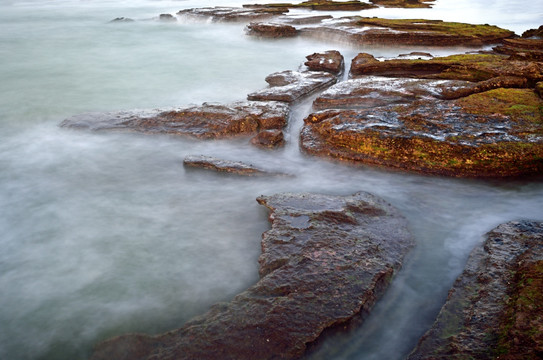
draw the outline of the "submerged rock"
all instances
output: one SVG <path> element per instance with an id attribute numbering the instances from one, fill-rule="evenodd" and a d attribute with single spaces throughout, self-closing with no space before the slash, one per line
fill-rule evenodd
<path id="1" fill-rule="evenodd" d="M 259 130 L 272 129 L 280 129 L 286 125 L 289 112 L 288 105 L 277 102 L 252 102 L 248 101 L 224 105 L 205 103 L 200 106 L 193 106 L 166 111 L 162 110 L 142 111 L 129 111 L 102 113 L 91 113 L 76 115 L 65 120 L 60 125 L 64 127 L 93 130 L 128 130 L 149 133 L 183 135 L 206 139 L 211 138 L 222 138 L 235 136 L 256 134 Z"/>
<path id="2" fill-rule="evenodd" d="M 123 17 L 119 17 L 109 21 L 112 23 L 118 23 L 129 22 L 133 22 L 136 21 L 130 18 Z"/>
<path id="3" fill-rule="evenodd" d="M 258 168 L 253 165 L 244 163 L 243 162 L 226 160 L 202 155 L 190 155 L 184 158 L 183 164 L 188 167 L 199 168 L 229 173 L 246 176 L 276 176 L 280 175 L 283 176 L 287 174 L 277 172 L 273 172 Z"/>
<path id="4" fill-rule="evenodd" d="M 539 359 L 543 353 L 543 291 L 543 222 L 516 221 L 500 225 L 488 233 L 483 244 L 475 249 L 471 254 L 464 270 L 450 291 L 446 302 L 432 327 L 420 340 L 417 347 L 409 356 L 408 360 L 453 359 L 507 359 L 511 360 L 532 359 Z"/>
<path id="5" fill-rule="evenodd" d="M 278 101 L 290 103 L 293 102 L 332 85 L 337 81 L 337 77 L 330 73 L 321 71 L 305 71 L 301 72 L 288 70 L 271 74 L 266 78 L 266 82 L 271 86 L 248 95 L 248 100 L 269 101 Z"/>
<path id="6" fill-rule="evenodd" d="M 390 205 L 369 193 L 360 193 L 350 196 L 331 196 L 311 194 L 282 194 L 258 197 L 258 202 L 270 209 L 271 229 L 264 233 L 262 239 L 262 254 L 259 259 L 261 280 L 229 302 L 216 305 L 207 313 L 190 321 L 181 328 L 158 336 L 136 335 L 124 335 L 99 344 L 92 356 L 92 360 L 185 359 L 296 359 L 304 353 L 307 346 L 318 338 L 325 329 L 365 317 L 382 294 L 401 265 L 403 257 L 413 245 L 405 219 Z"/>
<path id="7" fill-rule="evenodd" d="M 251 144 L 259 147 L 266 148 L 273 148 L 283 146 L 285 142 L 283 133 L 281 130 L 277 130 L 267 130 L 259 132 L 256 136 L 251 139 Z"/>
<path id="8" fill-rule="evenodd" d="M 341 110 L 337 109 L 321 111 L 308 115 L 301 133 L 301 146 L 306 152 L 347 160 L 430 174 L 463 177 L 510 177 L 539 174 L 543 173 L 543 101 L 530 89 L 503 89 L 499 88 L 451 101 L 426 99 L 403 105 L 391 105 L 370 109 Z"/>
<path id="9" fill-rule="evenodd" d="M 204 8 L 193 8 L 180 11 L 176 14 L 182 17 L 190 18 L 200 20 L 208 20 L 214 22 L 249 22 L 251 21 L 268 19 L 288 12 L 288 9 L 284 8 L 262 9 L 253 9 L 230 7 L 208 7 Z"/>
<path id="10" fill-rule="evenodd" d="M 169 14 L 160 14 L 159 16 L 159 20 L 165 22 L 175 22 L 178 20 L 173 15 Z"/>

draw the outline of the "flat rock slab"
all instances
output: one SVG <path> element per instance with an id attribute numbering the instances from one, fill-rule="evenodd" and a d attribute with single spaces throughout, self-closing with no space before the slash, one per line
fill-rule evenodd
<path id="1" fill-rule="evenodd" d="M 183 135 L 206 139 L 253 135 L 262 130 L 271 129 L 280 129 L 286 125 L 289 113 L 288 105 L 277 102 L 237 102 L 227 105 L 205 103 L 200 106 L 194 106 L 170 110 L 128 111 L 101 113 L 91 113 L 76 115 L 65 120 L 61 123 L 62 127 L 85 129 L 97 131 L 102 130 L 128 130 L 149 133 Z"/>
<path id="2" fill-rule="evenodd" d="M 329 72 L 333 74 L 337 75 L 341 74 L 344 70 L 344 59 L 340 52 L 335 50 L 330 50 L 323 53 L 314 53 L 306 57 L 307 61 L 303 64 L 309 68 L 309 70 L 314 71 L 322 71 Z"/>
<path id="3" fill-rule="evenodd" d="M 185 157 L 183 164 L 188 167 L 198 168 L 211 170 L 219 172 L 224 172 L 238 175 L 249 176 L 287 176 L 287 174 L 269 171 L 259 168 L 253 165 L 238 161 L 232 161 L 201 155 L 190 155 Z"/>
<path id="4" fill-rule="evenodd" d="M 481 81 L 503 76 L 525 78 L 531 83 L 543 80 L 543 63 L 531 61 L 513 60 L 507 56 L 492 54 L 473 54 L 453 55 L 445 57 L 438 57 L 428 60 L 422 60 L 396 59 L 379 61 L 369 54 L 361 53 L 352 61 L 350 73 L 352 77 L 371 75 L 398 77 L 409 77 L 439 79 L 451 79 L 471 81 Z"/>
<path id="5" fill-rule="evenodd" d="M 472 252 L 463 272 L 450 291 L 448 298 L 431 329 L 421 339 L 417 347 L 409 356 L 408 360 L 453 359 L 540 359 L 543 352 L 543 291 L 543 223 L 530 221 L 516 221 L 501 225 L 487 233 L 484 243 Z"/>
<path id="6" fill-rule="evenodd" d="M 238 359 L 293 359 L 302 356 L 307 346 L 318 338 L 325 329 L 365 316 L 384 291 L 401 264 L 403 258 L 413 245 L 405 219 L 391 205 L 368 193 L 360 193 L 350 196 L 333 196 L 310 194 L 287 194 L 259 197 L 256 201 L 270 209 L 271 229 L 265 232 L 262 239 L 262 254 L 259 260 L 261 280 L 228 303 L 216 305 L 207 313 L 187 323 L 181 328 L 159 336 L 127 335 L 115 338 L 98 345 L 92 360 L 110 359 Z"/>
<path id="7" fill-rule="evenodd" d="M 428 46 L 470 46 L 477 47 L 487 44 L 495 44 L 506 38 L 510 38 L 515 36 L 514 32 L 489 25 L 474 25 L 461 23 L 445 22 L 438 20 L 429 20 L 413 19 L 399 20 L 375 18 L 347 17 L 325 22 L 317 26 L 299 28 L 300 35 L 317 37 L 326 39 L 347 41 L 360 45 L 405 45 Z"/>
<path id="8" fill-rule="evenodd" d="M 273 9 L 277 8 L 294 9 L 302 9 L 326 11 L 357 11 L 375 8 L 376 6 L 366 2 L 362 2 L 358 0 L 339 1 L 329 0 L 316 0 L 312 1 L 311 0 L 298 3 L 281 3 L 259 4 L 248 4 L 243 6 L 247 8 L 258 8 Z"/>
<path id="9" fill-rule="evenodd" d="M 320 94 L 315 100 L 313 104 L 313 108 L 318 110 L 334 108 L 347 108 L 351 109 L 362 108 L 371 108 L 393 104 L 410 103 L 416 100 L 428 97 L 438 98 L 442 98 L 444 93 L 448 94 L 449 92 L 473 86 L 467 81 L 441 80 L 435 80 L 404 78 L 394 78 L 374 76 L 360 77 L 362 78 L 351 79 L 335 84 Z"/>
<path id="10" fill-rule="evenodd" d="M 246 33 L 249 35 L 268 38 L 278 38 L 293 37 L 298 35 L 297 29 L 293 26 L 286 24 L 281 24 L 269 22 L 265 23 L 261 22 L 251 22 L 246 28 Z"/>
<path id="11" fill-rule="evenodd" d="M 178 16 L 194 19 L 215 22 L 249 22 L 251 21 L 268 19 L 288 12 L 288 9 L 283 8 L 259 9 L 228 7 L 207 7 L 205 8 L 195 8 L 182 10 L 177 13 Z"/>
<path id="12" fill-rule="evenodd" d="M 511 177 L 541 174 L 543 170 L 543 115 L 540 110 L 543 105 L 543 100 L 530 89 L 496 89 L 455 100 L 446 101 L 431 99 L 417 101 L 407 105 L 392 105 L 369 109 L 345 110 L 337 109 L 315 112 L 307 117 L 301 133 L 301 147 L 307 152 L 319 155 L 429 174 L 462 177 Z"/>
<path id="13" fill-rule="evenodd" d="M 278 101 L 290 103 L 296 101 L 317 91 L 333 85 L 337 81 L 337 77 L 330 73 L 322 71 L 303 71 L 303 72 L 287 70 L 282 72 L 273 73 L 266 78 L 266 82 L 268 82 L 269 87 L 248 95 L 248 100 L 265 101 Z"/>

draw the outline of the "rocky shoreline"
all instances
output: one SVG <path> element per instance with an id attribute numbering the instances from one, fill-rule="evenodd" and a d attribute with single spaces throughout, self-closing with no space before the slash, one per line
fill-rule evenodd
<path id="1" fill-rule="evenodd" d="M 356 16 L 333 19 L 330 15 L 288 16 L 289 9 L 306 8 L 314 10 L 357 10 L 378 6 L 407 7 L 430 7 L 429 1 L 374 0 L 370 3 L 322 1 L 291 4 L 246 5 L 242 8 L 208 8 L 183 10 L 175 15 L 217 22 L 246 22 L 246 35 L 267 38 L 311 36 L 345 40 L 354 44 L 460 46 L 478 48 L 493 44 L 492 50 L 441 57 L 419 52 L 384 60 L 362 52 L 353 59 L 348 70 L 342 54 L 334 50 L 308 55 L 303 68 L 273 73 L 266 78 L 269 87 L 247 94 L 247 100 L 225 105 L 209 104 L 173 109 L 75 115 L 61 123 L 62 127 L 92 130 L 119 130 L 187 136 L 203 139 L 247 137 L 253 145 L 271 149 L 282 146 L 291 106 L 317 93 L 300 133 L 300 149 L 310 155 L 432 176 L 472 178 L 515 178 L 540 177 L 543 173 L 543 44 L 541 28 L 526 32 L 522 37 L 494 26 L 451 23 L 435 20 L 394 20 Z M 263 234 L 259 264 L 260 280 L 228 303 L 214 305 L 209 312 L 168 333 L 156 336 L 124 335 L 99 344 L 91 359 L 293 359 L 303 356 L 308 346 L 316 342 L 324 331 L 345 323 L 360 323 L 386 289 L 416 240 L 411 238 L 405 218 L 389 204 L 367 192 L 348 196 L 287 193 L 260 197 L 256 200 L 270 210 L 271 229 Z M 541 295 L 543 271 L 543 224 L 523 219 L 501 225 L 487 234 L 484 244 L 473 251 L 462 275 L 457 280 L 433 327 L 422 338 L 408 359 L 537 359 L 543 354 Z M 184 165 L 249 176 L 286 175 L 267 171 L 257 166 L 203 156 L 186 157 Z M 162 14 L 159 21 L 175 21 L 174 15 Z M 348 79 L 342 82 L 342 74 L 348 71 Z M 120 17 L 114 22 L 131 22 Z"/>

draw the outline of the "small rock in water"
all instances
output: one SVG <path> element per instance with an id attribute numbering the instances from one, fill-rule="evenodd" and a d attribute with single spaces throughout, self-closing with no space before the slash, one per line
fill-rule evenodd
<path id="1" fill-rule="evenodd" d="M 117 17 L 119 18 L 116 18 L 110 21 L 111 22 L 134 22 L 134 20 L 130 18 L 121 17 Z"/>
<path id="2" fill-rule="evenodd" d="M 323 53 L 316 53 L 306 56 L 307 60 L 304 64 L 312 71 L 324 71 L 329 72 L 333 74 L 338 75 L 343 72 L 344 68 L 344 58 L 338 51 L 334 50 L 330 50 Z"/>
<path id="3" fill-rule="evenodd" d="M 160 21 L 169 22 L 176 22 L 177 20 L 173 15 L 169 14 L 161 14 L 159 15 L 159 19 Z"/>
<path id="4" fill-rule="evenodd" d="M 252 165 L 237 161 L 230 161 L 202 155 L 190 155 L 185 158 L 183 162 L 185 166 L 213 170 L 220 172 L 224 172 L 247 176 L 277 176 L 279 175 L 284 176 L 285 174 L 263 170 Z"/>
<path id="5" fill-rule="evenodd" d="M 283 132 L 280 130 L 275 130 L 267 130 L 259 132 L 256 136 L 251 139 L 251 144 L 260 147 L 269 148 L 273 148 L 283 146 L 285 142 Z"/>

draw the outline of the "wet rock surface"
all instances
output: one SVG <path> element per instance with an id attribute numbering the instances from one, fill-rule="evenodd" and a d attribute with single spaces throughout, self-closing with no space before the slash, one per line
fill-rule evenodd
<path id="1" fill-rule="evenodd" d="M 269 23 L 265 23 L 259 22 L 257 23 L 251 23 L 247 26 L 246 33 L 249 35 L 271 38 L 281 38 L 297 36 L 298 32 L 295 27 L 285 24 Z"/>
<path id="2" fill-rule="evenodd" d="M 283 14 L 289 10 L 285 8 L 275 8 L 267 9 L 263 8 L 259 9 L 228 7 L 209 7 L 205 8 L 195 8 L 182 10 L 177 13 L 178 16 L 199 20 L 208 20 L 214 22 L 247 22 L 268 19 Z"/>
<path id="3" fill-rule="evenodd" d="M 229 302 L 216 305 L 207 313 L 190 321 L 181 328 L 159 336 L 127 335 L 108 340 L 97 347 L 92 359 L 237 359 L 293 359 L 301 356 L 308 345 L 316 340 L 324 329 L 367 315 L 401 265 L 402 259 L 413 244 L 404 218 L 386 202 L 368 193 L 359 193 L 346 197 L 309 194 L 287 194 L 259 197 L 258 202 L 270 209 L 271 229 L 262 235 L 262 254 L 259 259 L 261 280 Z"/>
<path id="4" fill-rule="evenodd" d="M 372 55 L 363 53 L 354 58 L 351 65 L 350 74 L 354 77 L 362 75 L 374 75 L 442 79 L 451 79 L 471 81 L 482 81 L 501 76 L 512 76 L 527 79 L 531 84 L 543 80 L 543 63 L 531 61 L 524 61 L 512 60 L 507 56 L 491 54 L 473 54 L 453 55 L 445 57 L 438 57 L 428 60 L 395 59 L 382 61 L 375 60 Z"/>
<path id="5" fill-rule="evenodd" d="M 285 174 L 279 172 L 275 172 L 262 169 L 253 165 L 238 161 L 235 161 L 220 159 L 213 157 L 201 155 L 190 155 L 184 158 L 183 163 L 185 167 L 188 167 L 204 169 L 246 176 L 284 176 Z"/>
<path id="6" fill-rule="evenodd" d="M 337 77 L 327 72 L 319 71 L 287 71 L 274 73 L 266 77 L 266 81 L 269 85 L 269 87 L 248 95 L 248 100 L 265 101 L 278 101 L 290 103 L 293 102 L 332 85 L 337 81 Z"/>
<path id="7" fill-rule="evenodd" d="M 451 101 L 425 99 L 402 105 L 390 105 L 369 109 L 331 109 L 313 113 L 306 118 L 301 134 L 301 146 L 306 152 L 319 155 L 429 174 L 462 177 L 514 177 L 541 173 L 543 168 L 543 115 L 540 110 L 543 103 L 532 89 L 505 89 L 499 88 Z"/>
<path id="8" fill-rule="evenodd" d="M 323 71 L 338 75 L 344 71 L 344 58 L 338 51 L 330 50 L 323 53 L 314 53 L 306 57 L 307 60 L 304 64 L 312 71 Z"/>
<path id="9" fill-rule="evenodd" d="M 543 295 L 541 291 L 543 284 L 543 222 L 516 221 L 500 225 L 488 233 L 484 243 L 472 252 L 461 276 L 457 279 L 449 293 L 447 301 L 441 310 L 434 325 L 421 339 L 417 347 L 407 359 L 413 360 L 434 359 L 539 359 L 543 353 L 543 310 L 541 306 Z"/>
<path id="10" fill-rule="evenodd" d="M 289 112 L 288 106 L 282 103 L 274 102 L 252 102 L 238 102 L 227 105 L 205 103 L 200 106 L 194 106 L 170 110 L 130 111 L 103 113 L 91 113 L 76 115 L 63 121 L 60 126 L 70 128 L 85 129 L 97 131 L 102 130 L 122 130 L 148 133 L 182 135 L 206 139 L 253 135 L 262 130 L 271 129 L 280 129 L 286 125 Z"/>
<path id="11" fill-rule="evenodd" d="M 308 36 L 314 36 L 326 39 L 335 40 L 339 38 L 343 41 L 348 41 L 358 45 L 369 45 L 373 44 L 384 45 L 407 45 L 430 46 L 454 46 L 458 45 L 478 47 L 485 44 L 495 44 L 506 38 L 510 38 L 516 36 L 513 32 L 488 25 L 474 25 L 461 23 L 445 22 L 438 20 L 396 20 L 376 18 L 350 17 L 337 19 L 318 26 L 308 27 L 298 29 L 301 35 Z"/>
<path id="12" fill-rule="evenodd" d="M 263 148 L 274 148 L 282 146 L 285 144 L 284 136 L 282 130 L 266 130 L 259 132 L 256 136 L 251 139 L 251 144 Z"/>
<path id="13" fill-rule="evenodd" d="M 434 0 L 370 0 L 371 3 L 385 7 L 402 8 L 428 8 L 432 7 Z"/>
<path id="14" fill-rule="evenodd" d="M 543 61 L 543 39 L 520 39 L 505 39 L 502 45 L 493 48 L 497 53 L 503 54 L 510 55 L 510 58 L 516 60 L 521 60 L 536 61 L 540 62 Z"/>
<path id="15" fill-rule="evenodd" d="M 327 0 L 317 0 L 311 1 L 312 0 L 298 3 L 284 3 L 258 4 L 248 4 L 243 6 L 247 8 L 257 8 L 272 9 L 276 8 L 295 9 L 302 9 L 326 11 L 357 11 L 375 8 L 376 6 L 366 2 L 362 2 L 358 0 L 339 1 Z"/>

